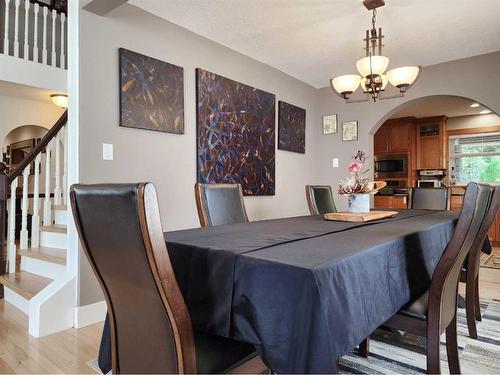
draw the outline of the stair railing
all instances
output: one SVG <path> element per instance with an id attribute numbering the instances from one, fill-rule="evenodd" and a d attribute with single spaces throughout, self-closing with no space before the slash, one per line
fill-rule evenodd
<path id="1" fill-rule="evenodd" d="M 0 11 L 3 15 L 4 25 L 0 29 L 0 34 L 4 34 L 0 41 L 0 53 L 51 66 L 66 69 L 67 32 L 66 3 L 52 0 L 50 5 L 38 0 L 0 0 Z"/>
<path id="2" fill-rule="evenodd" d="M 33 172 L 34 183 L 33 188 L 33 205 L 31 225 L 31 248 L 38 247 L 40 231 L 40 176 L 44 172 L 45 185 L 43 207 L 43 225 L 52 225 L 52 196 L 55 205 L 66 204 L 67 144 L 62 145 L 60 132 L 64 131 L 64 139 L 66 140 L 67 111 L 66 110 L 54 125 L 26 157 L 18 164 L 14 170 L 8 173 L 5 164 L 0 163 L 0 249 L 2 249 L 0 259 L 0 274 L 16 272 L 16 205 L 18 182 L 22 177 L 21 216 L 21 226 L 19 236 L 19 248 L 26 251 L 29 247 L 28 224 L 29 183 L 30 173 Z M 51 165 L 51 159 L 54 155 L 55 174 L 52 178 Z M 63 171 L 61 171 L 61 146 L 64 146 L 63 161 Z M 42 161 L 43 155 L 45 158 L 44 169 Z M 3 287 L 0 293 L 0 297 L 3 296 Z M 7 233 L 5 233 L 7 215 Z M 51 190 L 53 178 L 55 183 Z"/>

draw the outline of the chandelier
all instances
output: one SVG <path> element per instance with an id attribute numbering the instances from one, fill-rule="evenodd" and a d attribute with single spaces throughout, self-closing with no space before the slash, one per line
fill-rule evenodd
<path id="1" fill-rule="evenodd" d="M 364 39 L 366 56 L 357 61 L 356 66 L 360 75 L 356 74 L 343 75 L 333 78 L 330 82 L 332 89 L 348 103 L 353 102 L 368 101 L 371 97 L 375 103 L 379 99 L 385 99 L 397 97 L 402 97 L 408 89 L 417 79 L 422 67 L 414 66 L 409 66 L 399 67 L 385 72 L 389 64 L 389 58 L 382 55 L 382 50 L 383 46 L 382 41 L 385 36 L 382 33 L 382 28 L 376 28 L 377 7 L 385 5 L 384 0 L 365 0 L 364 3 L 367 8 L 373 11 L 371 30 L 366 30 L 366 36 Z M 389 83 L 393 86 L 399 89 L 399 93 L 391 96 L 384 96 L 384 91 Z M 357 90 L 360 85 L 366 97 L 360 100 L 351 99 L 351 95 Z"/>

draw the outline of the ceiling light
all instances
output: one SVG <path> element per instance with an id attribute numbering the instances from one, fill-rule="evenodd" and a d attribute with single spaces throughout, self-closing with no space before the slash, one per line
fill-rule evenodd
<path id="1" fill-rule="evenodd" d="M 480 114 L 488 114 L 492 112 L 491 110 L 483 110 L 478 113 Z"/>
<path id="2" fill-rule="evenodd" d="M 65 109 L 68 108 L 68 96 L 65 94 L 52 94 L 54 95 L 50 95 L 50 97 L 53 103 L 54 104 L 60 107 Z"/>
<path id="3" fill-rule="evenodd" d="M 476 103 L 474 103 L 470 105 L 470 107 L 475 108 L 480 107 L 480 104 Z"/>
<path id="4" fill-rule="evenodd" d="M 370 95 L 364 100 L 369 100 L 370 96 L 374 101 L 385 98 L 381 95 L 389 82 L 400 90 L 397 97 L 403 96 L 407 90 L 416 80 L 421 70 L 421 67 L 415 66 L 408 66 L 396 68 L 385 73 L 389 63 L 389 58 L 382 55 L 382 40 L 384 36 L 381 28 L 376 29 L 376 7 L 384 5 L 384 1 L 367 1 L 363 2 L 368 9 L 373 9 L 372 25 L 372 29 L 366 31 L 365 46 L 366 56 L 357 61 L 356 66 L 361 76 L 353 75 L 345 75 L 334 78 L 330 80 L 331 87 L 342 97 L 348 102 L 355 102 L 361 100 L 350 100 L 351 96 L 361 83 L 364 94 Z"/>

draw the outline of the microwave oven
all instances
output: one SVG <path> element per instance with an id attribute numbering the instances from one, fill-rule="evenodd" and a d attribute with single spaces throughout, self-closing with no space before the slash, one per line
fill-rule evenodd
<path id="1" fill-rule="evenodd" d="M 406 154 L 389 154 L 387 155 L 381 155 L 375 156 L 374 161 L 375 177 L 376 179 L 395 178 L 408 177 L 407 166 L 407 162 L 408 158 Z"/>
<path id="2" fill-rule="evenodd" d="M 421 188 L 440 188 L 442 185 L 440 180 L 434 179 L 430 179 L 428 180 L 418 180 L 417 182 L 417 186 Z"/>

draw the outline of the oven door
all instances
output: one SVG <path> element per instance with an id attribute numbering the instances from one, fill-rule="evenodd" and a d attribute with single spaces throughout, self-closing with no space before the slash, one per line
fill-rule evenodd
<path id="1" fill-rule="evenodd" d="M 441 186 L 440 181 L 438 180 L 418 180 L 417 185 L 418 183 L 418 187 L 427 188 L 437 188 Z"/>

